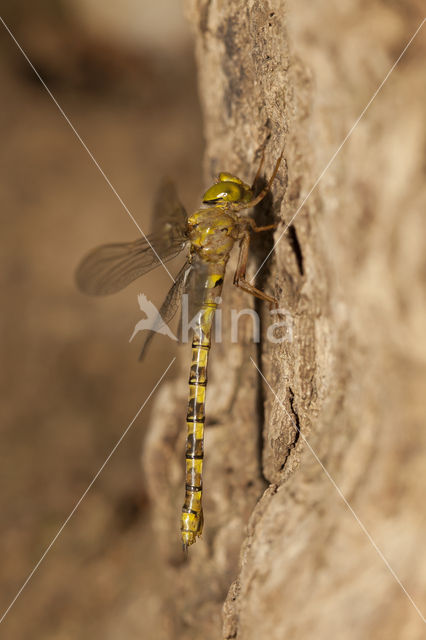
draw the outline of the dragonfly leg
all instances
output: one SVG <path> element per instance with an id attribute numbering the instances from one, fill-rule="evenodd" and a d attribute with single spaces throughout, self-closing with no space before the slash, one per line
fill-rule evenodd
<path id="1" fill-rule="evenodd" d="M 241 202 L 237 203 L 233 203 L 229 206 L 232 210 L 237 211 L 254 207 L 264 198 L 269 191 L 275 178 L 282 160 L 283 154 L 283 150 L 275 165 L 274 170 L 265 188 L 261 190 L 259 194 L 248 203 Z"/>
<path id="2" fill-rule="evenodd" d="M 257 232 L 261 232 L 276 229 L 280 223 L 276 223 L 264 226 L 257 226 L 255 222 L 252 218 L 248 218 L 247 221 L 250 225 L 253 231 L 257 233 Z"/>
<path id="3" fill-rule="evenodd" d="M 249 232 L 246 232 L 241 240 L 240 250 L 237 267 L 233 281 L 234 285 L 249 293 L 255 297 L 268 302 L 277 309 L 278 307 L 278 302 L 276 298 L 269 295 L 258 289 L 249 283 L 246 279 L 246 270 L 249 252 L 250 238 Z"/>
<path id="4" fill-rule="evenodd" d="M 251 189 L 253 191 L 255 187 L 257 181 L 260 175 L 262 167 L 263 167 L 264 159 L 265 155 L 264 150 L 264 146 L 261 151 L 261 158 L 260 163 L 252 184 Z"/>

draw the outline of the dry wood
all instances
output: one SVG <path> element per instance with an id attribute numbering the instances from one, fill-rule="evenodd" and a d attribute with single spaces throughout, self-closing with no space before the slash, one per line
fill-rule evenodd
<path id="1" fill-rule="evenodd" d="M 425 603 L 424 561 L 420 555 L 424 534 L 423 498 L 425 433 L 420 428 L 426 372 L 426 344 L 424 339 L 426 256 L 424 165 L 425 86 L 422 82 L 425 35 L 420 33 L 315 189 L 298 209 L 422 19 L 419 3 L 349 2 L 187 0 L 187 13 L 194 27 L 206 140 L 205 184 L 220 170 L 230 171 L 251 182 L 263 144 L 266 150 L 265 177 L 284 147 L 284 163 L 266 206 L 259 212 L 263 224 L 274 216 L 282 222 L 273 237 L 278 241 L 287 223 L 291 223 L 258 278 L 257 285 L 276 296 L 292 317 L 292 340 L 277 346 L 267 341 L 268 309 L 255 303 L 263 318 L 261 347 L 251 344 L 250 323 L 238 344 L 230 344 L 229 328 L 224 321 L 224 342 L 213 349 L 207 405 L 205 532 L 183 563 L 177 528 L 182 497 L 184 425 L 189 350 L 182 355 L 180 379 L 161 391 L 143 459 L 151 492 L 163 489 L 164 502 L 155 506 L 154 527 L 169 578 L 168 590 L 162 596 L 168 638 L 219 638 L 223 611 L 224 637 L 245 640 L 296 638 L 420 638 L 423 622 L 321 467 L 327 470 L 418 605 Z M 225 307 L 244 308 L 254 303 L 233 287 L 224 290 Z M 255 247 L 251 275 L 272 244 L 271 239 Z M 249 357 L 258 364 L 276 396 L 263 384 Z"/>

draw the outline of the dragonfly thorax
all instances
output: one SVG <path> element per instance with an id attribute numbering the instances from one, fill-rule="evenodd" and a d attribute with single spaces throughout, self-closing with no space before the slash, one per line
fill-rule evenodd
<path id="1" fill-rule="evenodd" d="M 188 218 L 188 236 L 192 247 L 203 255 L 207 260 L 212 261 L 220 260 L 230 252 L 233 246 L 238 234 L 236 233 L 238 221 L 236 215 L 231 212 L 224 211 L 222 207 L 208 207 L 210 208 L 197 210 L 193 215 Z"/>

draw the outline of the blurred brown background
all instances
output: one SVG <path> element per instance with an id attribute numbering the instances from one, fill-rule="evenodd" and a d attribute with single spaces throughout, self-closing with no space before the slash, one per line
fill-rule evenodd
<path id="1" fill-rule="evenodd" d="M 171 280 L 160 270 L 112 298 L 90 299 L 77 292 L 72 275 L 84 252 L 103 242 L 137 239 L 138 230 L 34 74 L 4 26 L 0 24 L 1 132 L 1 276 L 2 283 L 1 354 L 1 537 L 2 543 L 1 608 L 4 612 L 170 361 L 173 348 L 168 338 L 157 338 L 144 365 L 137 363 L 141 335 L 128 344 L 134 325 L 142 317 L 135 294 L 142 291 L 158 305 Z M 169 0 L 154 3 L 129 0 L 118 4 L 87 0 L 43 0 L 34 4 L 3 1 L 1 15 L 139 224 L 148 232 L 151 205 L 160 177 L 168 175 L 176 180 L 182 200 L 189 209 L 196 204 L 201 190 L 202 135 L 191 38 L 179 3 Z M 140 469 L 140 453 L 150 411 L 148 404 L 3 622 L 2 638 L 139 638 L 142 613 L 147 638 L 159 637 L 159 620 L 151 594 L 162 585 L 150 544 L 148 505 Z"/>

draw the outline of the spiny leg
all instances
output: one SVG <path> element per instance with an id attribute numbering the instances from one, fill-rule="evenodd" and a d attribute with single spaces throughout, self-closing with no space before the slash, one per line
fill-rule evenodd
<path id="1" fill-rule="evenodd" d="M 275 229 L 277 228 L 279 223 L 274 223 L 269 225 L 263 226 L 257 226 L 255 222 L 252 218 L 247 218 L 247 221 L 250 225 L 253 231 L 257 233 L 257 232 L 261 232 Z"/>
<path id="2" fill-rule="evenodd" d="M 275 178 L 282 160 L 283 154 L 283 150 L 275 165 L 274 170 L 265 188 L 253 199 L 247 203 L 242 202 L 238 203 L 233 203 L 229 206 L 232 210 L 237 211 L 254 207 L 264 198 L 269 191 Z"/>
<path id="3" fill-rule="evenodd" d="M 249 293 L 255 297 L 268 302 L 272 305 L 278 308 L 278 302 L 275 297 L 273 297 L 263 292 L 252 285 L 245 279 L 249 252 L 250 238 L 250 233 L 247 231 L 242 238 L 236 271 L 234 277 L 234 285 Z"/>
<path id="4" fill-rule="evenodd" d="M 260 175 L 263 165 L 265 156 L 264 147 L 263 147 L 261 151 L 261 158 L 260 163 L 252 184 L 251 189 L 253 191 L 255 187 L 257 181 Z"/>

